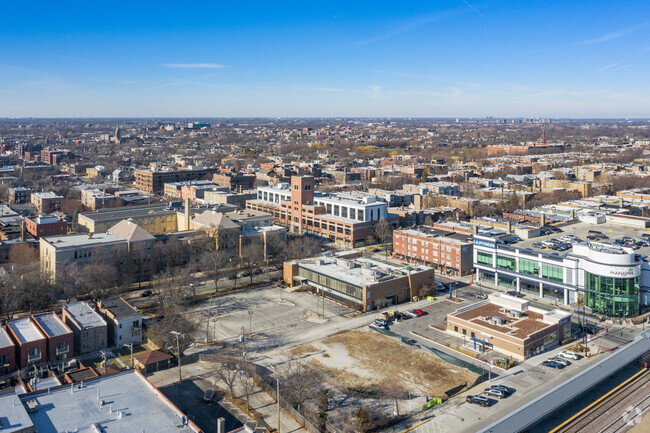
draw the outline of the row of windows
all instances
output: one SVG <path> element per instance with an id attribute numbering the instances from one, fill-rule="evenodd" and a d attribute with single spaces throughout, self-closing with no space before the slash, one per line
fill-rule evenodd
<path id="1" fill-rule="evenodd" d="M 560 282 L 564 282 L 564 269 L 563 267 L 546 264 L 542 264 L 542 273 L 541 277 L 547 279 Z M 535 276 L 539 276 L 539 263 L 521 259 L 519 259 L 519 272 L 529 275 Z M 516 264 L 517 260 L 516 258 L 497 255 L 497 260 L 496 267 L 502 269 L 513 271 L 517 269 Z M 477 263 L 493 267 L 493 258 L 492 254 L 480 252 L 477 252 Z"/>
<path id="2" fill-rule="evenodd" d="M 363 299 L 363 289 L 360 287 L 341 280 L 306 269 L 300 267 L 299 272 L 300 276 L 308 279 L 308 280 L 333 290 L 344 293 L 357 299 Z"/>

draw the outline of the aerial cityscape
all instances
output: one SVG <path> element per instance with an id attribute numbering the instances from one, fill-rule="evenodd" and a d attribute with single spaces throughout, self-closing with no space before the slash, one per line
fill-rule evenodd
<path id="1" fill-rule="evenodd" d="M 381 433 L 650 432 L 650 196 L 650 85 L 646 77 L 650 59 L 650 5 L 642 2 L 534 2 L 445 0 L 440 2 L 236 3 L 39 4 L 28 14 L 16 4 L 5 5 L 0 21 L 0 298 L 0 432 Z"/>

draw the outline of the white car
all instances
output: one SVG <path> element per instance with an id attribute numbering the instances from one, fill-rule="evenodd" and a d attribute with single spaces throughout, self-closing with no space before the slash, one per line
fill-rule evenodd
<path id="1" fill-rule="evenodd" d="M 560 357 L 567 359 L 575 360 L 579 360 L 579 355 L 578 355 L 574 352 L 566 350 L 565 351 L 561 351 L 559 354 Z"/>

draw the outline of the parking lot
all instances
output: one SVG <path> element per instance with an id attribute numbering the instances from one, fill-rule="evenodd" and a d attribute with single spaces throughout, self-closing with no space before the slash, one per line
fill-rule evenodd
<path id="1" fill-rule="evenodd" d="M 582 222 L 572 224 L 561 227 L 562 232 L 558 233 L 553 233 L 535 238 L 520 241 L 511 246 L 522 248 L 530 248 L 542 251 L 555 252 L 545 247 L 532 246 L 536 244 L 553 239 L 558 239 L 565 235 L 575 236 L 582 241 L 592 242 L 611 243 L 626 236 L 635 239 L 639 239 L 643 233 L 649 233 L 648 229 L 637 229 L 608 223 L 604 224 L 593 224 Z M 598 231 L 608 238 L 599 240 L 588 240 L 589 231 Z M 637 254 L 650 255 L 650 246 L 646 247 L 641 247 L 635 251 Z M 563 251 L 557 251 L 559 255 L 571 252 L 571 247 L 567 250 Z"/>
<path id="2" fill-rule="evenodd" d="M 292 292 L 271 286 L 213 298 L 203 302 L 190 313 L 200 324 L 196 339 L 205 341 L 207 332 L 211 341 L 216 340 L 228 342 L 237 342 L 243 331 L 246 337 L 244 343 L 247 352 L 261 352 L 289 344 L 324 337 L 332 325 L 346 323 L 351 310 L 338 304 L 323 299 L 308 292 Z M 324 319 L 318 316 L 324 311 Z M 208 325 L 208 314 L 212 315 Z"/>

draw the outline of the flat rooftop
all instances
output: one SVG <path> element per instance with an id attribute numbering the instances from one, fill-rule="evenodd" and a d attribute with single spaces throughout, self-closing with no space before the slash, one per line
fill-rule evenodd
<path id="1" fill-rule="evenodd" d="M 22 401 L 36 400 L 41 410 L 28 415 L 39 433 L 58 433 L 67 431 L 92 432 L 92 424 L 97 424 L 108 432 L 115 433 L 151 432 L 161 433 L 182 432 L 196 432 L 200 430 L 189 425 L 181 426 L 182 413 L 177 409 L 152 385 L 137 372 L 132 370 L 101 378 L 84 384 L 82 389 L 74 387 L 72 393 L 69 385 L 56 390 L 22 397 Z M 107 403 L 101 408 L 99 399 L 104 399 Z"/>
<path id="2" fill-rule="evenodd" d="M 82 329 L 86 329 L 101 326 L 106 326 L 106 321 L 94 310 L 85 302 L 81 301 L 64 305 L 64 308 L 70 315 L 80 326 Z"/>
<path id="3" fill-rule="evenodd" d="M 28 428 L 33 427 L 34 425 L 26 409 L 21 402 L 18 396 L 25 393 L 27 391 L 21 386 L 16 388 L 11 392 L 0 396 L 0 418 L 2 421 L 3 425 L 0 431 L 7 433 L 21 432 Z"/>
<path id="4" fill-rule="evenodd" d="M 53 337 L 63 335 L 71 334 L 71 331 L 55 313 L 46 314 L 35 316 L 33 317 L 41 327 L 48 337 Z"/>
<path id="5" fill-rule="evenodd" d="M 105 233 L 94 233 L 91 238 L 86 234 L 61 236 L 45 237 L 40 238 L 57 248 L 80 247 L 88 247 L 96 245 L 113 243 L 118 242 L 124 242 L 124 239 L 114 235 Z"/>
<path id="6" fill-rule="evenodd" d="M 14 344 L 10 337 L 5 329 L 0 327 L 0 348 L 2 348 L 14 346 Z"/>
<path id="7" fill-rule="evenodd" d="M 40 332 L 36 326 L 29 317 L 22 318 L 8 322 L 6 323 L 11 329 L 18 340 L 22 344 L 34 341 L 45 339 L 45 336 Z"/>
<path id="8" fill-rule="evenodd" d="M 489 301 L 484 301 L 462 308 L 455 312 L 449 315 L 502 334 L 507 334 L 522 339 L 526 339 L 531 335 L 552 325 L 564 318 L 570 317 L 570 313 L 556 310 L 547 311 L 526 309 L 520 312 L 520 317 L 514 317 L 510 313 L 512 308 Z M 500 322 L 495 322 L 494 318 L 502 319 Z M 501 295 L 502 298 L 510 298 L 504 295 Z M 516 302 L 517 298 L 511 298 Z"/>
<path id="9" fill-rule="evenodd" d="M 125 317 L 132 317 L 140 314 L 131 305 L 121 298 L 117 297 L 101 301 L 101 308 L 108 310 L 118 319 Z"/>
<path id="10" fill-rule="evenodd" d="M 405 266 L 395 265 L 385 262 L 362 257 L 351 259 L 346 259 L 338 257 L 316 257 L 316 258 L 298 261 L 300 267 L 361 287 L 395 279 L 404 277 L 408 275 L 408 271 Z M 433 269 L 422 265 L 411 265 L 411 274 L 414 274 Z"/>
<path id="11" fill-rule="evenodd" d="M 90 212 L 79 214 L 83 217 L 96 222 L 120 220 L 124 219 L 145 217 L 151 215 L 157 215 L 175 214 L 179 209 L 171 209 L 166 205 L 147 205 L 145 206 L 130 206 L 114 209 L 104 209 L 98 212 Z"/>
<path id="12" fill-rule="evenodd" d="M 559 227 L 563 231 L 560 233 L 554 233 L 547 236 L 543 236 L 532 238 L 510 245 L 510 247 L 517 248 L 530 248 L 536 251 L 553 253 L 553 250 L 542 247 L 533 247 L 533 243 L 542 242 L 548 239 L 553 239 L 558 238 L 564 235 L 575 235 L 581 240 L 587 242 L 592 242 L 586 239 L 590 230 L 598 231 L 607 236 L 608 239 L 597 241 L 593 241 L 599 244 L 608 243 L 613 243 L 614 240 L 624 237 L 630 237 L 638 240 L 642 234 L 650 232 L 648 229 L 635 228 L 616 224 L 605 223 L 601 224 L 593 224 L 585 222 L 576 222 L 578 223 L 569 224 Z M 650 256 L 650 247 L 642 247 L 634 252 L 644 256 Z M 560 256 L 573 252 L 573 248 L 562 252 L 557 252 Z"/>

